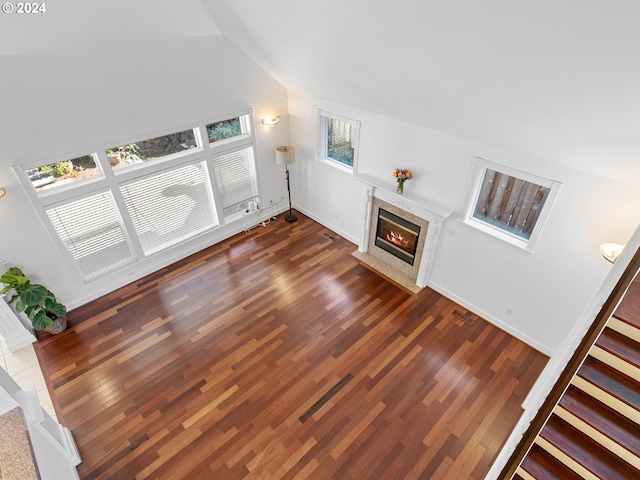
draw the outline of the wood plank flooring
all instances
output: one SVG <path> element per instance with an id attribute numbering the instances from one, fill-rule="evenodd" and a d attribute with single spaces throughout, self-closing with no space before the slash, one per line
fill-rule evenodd
<path id="1" fill-rule="evenodd" d="M 356 246 L 299 213 L 297 222 L 289 224 L 281 217 L 266 226 L 235 236 L 69 313 L 69 329 L 56 336 L 43 335 L 36 347 L 60 421 L 72 430 L 84 462 L 77 468 L 83 479 L 413 479 L 482 479 L 520 415 L 522 402 L 548 358 L 427 287 L 416 296 L 403 290 L 361 265 L 352 254 Z"/>

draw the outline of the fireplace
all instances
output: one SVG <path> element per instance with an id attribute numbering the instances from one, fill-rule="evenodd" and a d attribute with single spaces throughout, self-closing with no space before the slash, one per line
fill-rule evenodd
<path id="1" fill-rule="evenodd" d="M 396 257 L 410 265 L 414 265 L 421 227 L 382 208 L 378 208 L 378 219 L 375 240 L 375 245 L 390 253 Z"/>
<path id="2" fill-rule="evenodd" d="M 366 197 L 362 235 L 358 250 L 353 254 L 367 266 L 415 294 L 428 284 L 432 262 L 440 234 L 443 220 L 451 214 L 450 210 L 414 195 L 398 195 L 395 191 L 395 187 L 387 181 L 380 181 L 364 174 L 357 176 L 366 187 Z"/>

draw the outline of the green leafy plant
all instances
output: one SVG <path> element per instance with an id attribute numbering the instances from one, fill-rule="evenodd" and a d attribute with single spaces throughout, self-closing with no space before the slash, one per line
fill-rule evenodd
<path id="1" fill-rule="evenodd" d="M 241 124 L 237 118 L 232 120 L 218 123 L 208 126 L 207 127 L 209 139 L 212 142 L 234 137 L 242 134 Z"/>
<path id="2" fill-rule="evenodd" d="M 57 301 L 55 295 L 43 285 L 31 283 L 30 279 L 17 267 L 12 267 L 0 277 L 0 282 L 5 284 L 4 288 L 0 290 L 0 294 L 6 293 L 12 290 L 15 292 L 8 301 L 9 304 L 13 304 L 17 311 L 25 313 L 36 330 L 43 330 L 51 326 L 54 320 L 65 316 L 66 312 L 65 306 Z"/>
<path id="3" fill-rule="evenodd" d="M 54 167 L 51 165 L 46 165 L 39 168 L 40 173 L 41 172 L 48 175 L 53 175 L 54 173 Z"/>
<path id="4" fill-rule="evenodd" d="M 136 143 L 128 144 L 117 147 L 117 152 L 122 160 L 124 160 L 132 156 L 141 156 L 141 152 L 140 149 Z"/>
<path id="5" fill-rule="evenodd" d="M 72 176 L 76 175 L 72 161 L 66 161 L 55 164 L 54 173 L 56 177 L 61 176 L 68 174 Z"/>

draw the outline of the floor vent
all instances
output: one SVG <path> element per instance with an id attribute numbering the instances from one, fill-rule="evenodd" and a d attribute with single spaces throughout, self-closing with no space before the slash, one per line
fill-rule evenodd
<path id="1" fill-rule="evenodd" d="M 323 233 L 322 232 L 322 236 L 332 241 L 335 241 L 337 237 L 334 236 L 327 232 Z"/>
<path id="2" fill-rule="evenodd" d="M 457 310 L 454 310 L 454 315 L 460 318 L 466 323 L 470 325 L 472 325 L 475 321 L 475 319 L 470 316 L 466 314 L 464 314 Z"/>

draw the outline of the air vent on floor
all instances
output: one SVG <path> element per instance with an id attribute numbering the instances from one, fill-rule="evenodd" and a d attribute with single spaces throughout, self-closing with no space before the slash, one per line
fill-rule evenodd
<path id="1" fill-rule="evenodd" d="M 470 325 L 472 325 L 475 321 L 472 317 L 457 310 L 454 310 L 454 315 L 460 318 L 466 323 Z"/>
<path id="2" fill-rule="evenodd" d="M 322 232 L 322 236 L 332 241 L 335 241 L 337 237 L 334 236 L 327 232 L 323 233 Z"/>

